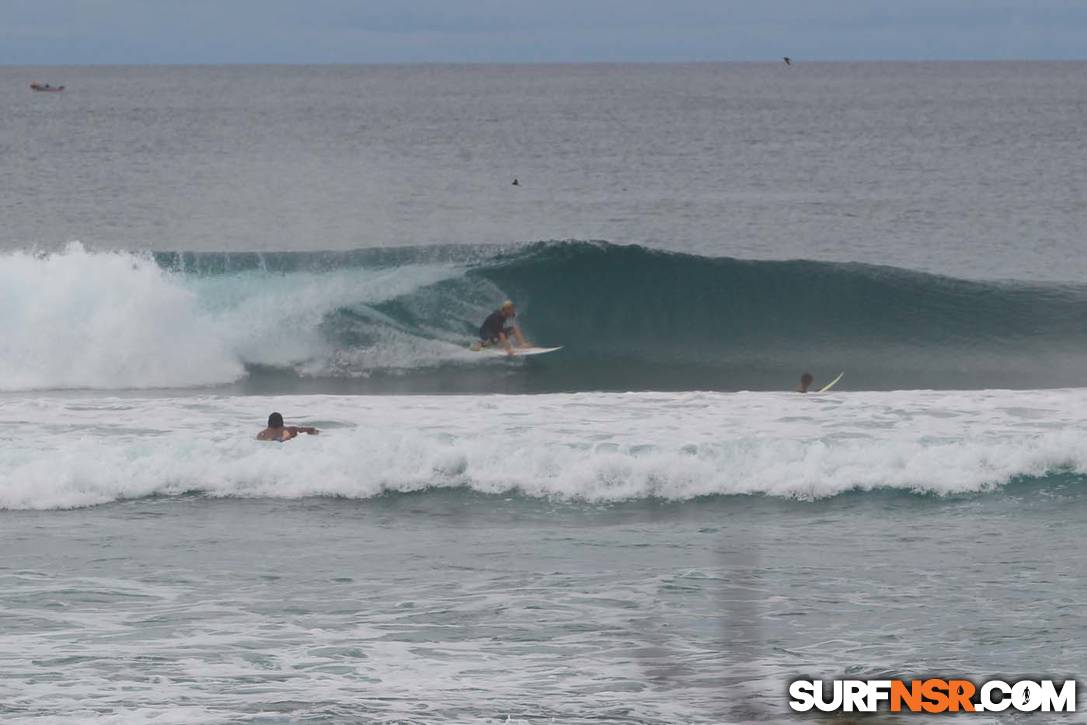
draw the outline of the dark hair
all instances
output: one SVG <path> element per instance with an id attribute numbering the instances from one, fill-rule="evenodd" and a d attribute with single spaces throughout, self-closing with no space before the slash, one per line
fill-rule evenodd
<path id="1" fill-rule="evenodd" d="M 284 422 L 283 418 L 281 414 L 277 412 L 274 412 L 269 415 L 268 422 L 268 428 L 281 428 L 284 426 Z"/>
<path id="2" fill-rule="evenodd" d="M 801 384 L 810 384 L 814 379 L 810 373 L 806 372 L 801 375 Z"/>

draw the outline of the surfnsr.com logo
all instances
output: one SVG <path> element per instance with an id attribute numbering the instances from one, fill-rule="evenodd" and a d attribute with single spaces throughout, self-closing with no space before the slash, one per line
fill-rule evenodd
<path id="1" fill-rule="evenodd" d="M 1021 712 L 1076 712 L 1076 681 L 1022 680 L 1011 683 L 999 680 L 990 680 L 978 685 L 966 679 L 943 679 L 931 678 L 923 680 L 794 680 L 789 687 L 790 707 L 799 713 L 814 710 L 826 712 L 874 712 L 883 709 L 893 712 L 932 713 L 959 712 L 1001 712 L 1009 709 Z"/>

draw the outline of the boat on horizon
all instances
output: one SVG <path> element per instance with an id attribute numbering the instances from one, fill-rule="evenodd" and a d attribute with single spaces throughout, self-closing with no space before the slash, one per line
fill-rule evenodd
<path id="1" fill-rule="evenodd" d="M 29 85 L 31 89 L 38 92 L 58 92 L 63 91 L 65 87 L 63 85 L 59 86 L 54 86 L 47 83 L 43 84 L 43 83 L 34 82 Z"/>

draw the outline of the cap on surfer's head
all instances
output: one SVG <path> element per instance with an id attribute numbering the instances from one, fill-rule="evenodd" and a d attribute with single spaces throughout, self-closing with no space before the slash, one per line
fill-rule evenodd
<path id="1" fill-rule="evenodd" d="M 277 412 L 270 413 L 268 420 L 268 428 L 281 428 L 284 426 L 284 422 L 283 418 L 281 414 Z"/>
<path id="2" fill-rule="evenodd" d="M 505 300 L 500 307 L 500 311 L 504 312 L 515 313 L 515 308 L 514 303 L 510 300 Z"/>
<path id="3" fill-rule="evenodd" d="M 801 375 L 801 383 L 804 385 L 810 385 L 814 379 L 811 373 L 806 372 Z"/>

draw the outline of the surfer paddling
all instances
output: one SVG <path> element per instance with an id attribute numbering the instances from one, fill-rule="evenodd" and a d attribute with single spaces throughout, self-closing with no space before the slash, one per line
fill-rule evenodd
<path id="1" fill-rule="evenodd" d="M 506 350 L 508 356 L 512 356 L 516 354 L 510 339 L 512 337 L 516 340 L 519 347 L 531 347 L 525 339 L 519 326 L 512 322 L 516 315 L 516 310 L 512 301 L 506 300 L 500 308 L 487 317 L 480 328 L 479 335 L 480 339 L 472 344 L 472 350 L 477 351 L 485 347 L 500 345 Z"/>
<path id="2" fill-rule="evenodd" d="M 267 428 L 256 435 L 257 440 L 283 442 L 290 440 L 296 437 L 301 433 L 312 435 L 318 434 L 319 430 L 313 427 L 297 426 L 285 426 L 283 418 L 279 412 L 274 412 L 269 415 Z"/>

